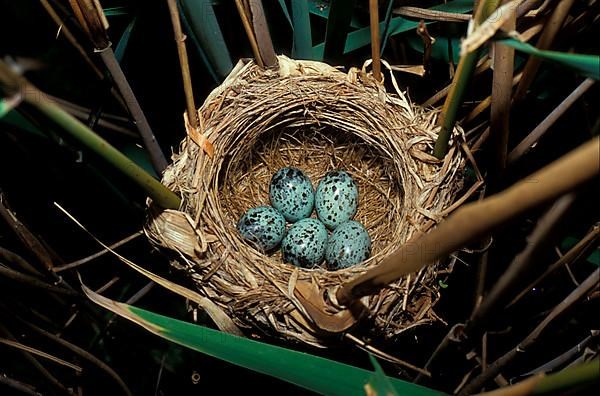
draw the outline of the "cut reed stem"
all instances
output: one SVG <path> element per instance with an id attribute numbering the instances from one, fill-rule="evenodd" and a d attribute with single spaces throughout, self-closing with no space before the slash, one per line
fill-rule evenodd
<path id="1" fill-rule="evenodd" d="M 90 0 L 69 0 L 76 17 L 91 41 L 104 64 L 112 76 L 113 80 L 124 99 L 126 105 L 142 138 L 144 146 L 149 155 L 153 167 L 158 174 L 162 174 L 168 163 L 160 147 L 133 91 L 119 64 L 111 47 L 110 41 L 106 33 L 107 22 L 102 10 L 98 8 L 94 2 Z"/>
<path id="2" fill-rule="evenodd" d="M 379 17 L 378 0 L 369 0 L 370 27 L 371 41 L 372 65 L 373 71 L 373 75 L 376 80 L 380 82 L 382 81 L 381 74 L 380 46 L 379 27 Z"/>
<path id="3" fill-rule="evenodd" d="M 186 38 L 182 31 L 178 8 L 175 0 L 167 0 L 174 32 L 174 36 L 177 46 L 179 60 L 182 76 L 188 116 L 190 123 L 193 128 L 201 128 L 200 120 L 197 114 L 194 99 L 191 77 L 185 41 Z"/>
<path id="4" fill-rule="evenodd" d="M 94 63 L 90 58 L 84 49 L 79 43 L 71 31 L 56 12 L 50 3 L 46 0 L 40 0 L 41 4 L 51 18 L 55 23 L 67 40 L 77 51 L 85 62 L 96 75 L 102 80 L 106 77 L 104 74 Z M 123 99 L 117 91 L 112 86 L 110 89 L 112 95 L 122 108 L 126 110 L 127 107 Z"/>
<path id="5" fill-rule="evenodd" d="M 244 6 L 241 0 L 235 0 L 236 6 L 241 19 L 249 41 L 257 64 L 262 68 L 264 68 L 264 62 L 260 54 L 257 41 L 248 15 Z"/>

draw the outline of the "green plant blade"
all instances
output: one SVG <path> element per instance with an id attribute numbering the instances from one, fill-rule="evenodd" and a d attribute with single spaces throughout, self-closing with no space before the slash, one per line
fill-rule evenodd
<path id="1" fill-rule="evenodd" d="M 202 46 L 198 40 L 195 35 L 190 33 L 192 30 L 189 22 L 187 18 L 183 12 L 182 7 L 179 1 L 177 3 L 181 22 L 184 29 L 187 33 L 188 37 L 190 37 L 193 44 L 201 60 L 214 82 L 219 83 L 221 82 L 221 78 L 217 74 L 213 66 L 209 60 Z"/>
<path id="2" fill-rule="evenodd" d="M 154 334 L 173 342 L 233 364 L 286 381 L 315 392 L 331 395 L 364 395 L 364 385 L 369 382 L 373 373 L 369 371 L 327 359 L 251 340 L 178 320 L 105 298 L 82 285 L 82 289 L 91 300 L 109 310 L 141 326 Z M 418 385 L 396 379 L 389 378 L 389 382 L 397 393 L 401 395 L 425 396 L 442 395 L 438 392 Z"/>
<path id="3" fill-rule="evenodd" d="M 17 110 L 13 110 L 6 113 L 3 117 L 1 122 L 3 122 L 11 125 L 38 136 L 46 138 L 46 135 L 30 121 Z"/>
<path id="4" fill-rule="evenodd" d="M 0 118 L 2 118 L 9 113 L 21 102 L 21 99 L 19 95 L 9 98 L 0 98 Z"/>
<path id="5" fill-rule="evenodd" d="M 115 16 L 128 15 L 129 11 L 128 7 L 120 6 L 118 7 L 109 7 L 104 9 L 103 11 L 105 15 L 105 16 L 109 17 L 110 16 Z"/>
<path id="6" fill-rule="evenodd" d="M 355 0 L 331 0 L 329 13 L 327 21 L 325 40 L 323 44 L 323 50 L 316 59 L 323 59 L 335 63 L 340 61 L 343 54 L 352 16 Z M 370 36 L 369 29 L 367 29 Z M 315 52 L 313 55 L 317 55 Z"/>
<path id="7" fill-rule="evenodd" d="M 130 40 L 131 34 L 135 25 L 137 20 L 137 16 L 135 16 L 128 25 L 125 29 L 120 38 L 114 51 L 116 59 L 121 64 Z"/>
<path id="8" fill-rule="evenodd" d="M 527 43 L 511 38 L 507 38 L 499 40 L 500 43 L 514 48 L 519 51 L 548 60 L 555 62 L 573 69 L 584 76 L 599 80 L 600 80 L 600 56 L 594 55 L 576 54 L 545 50 L 541 50 Z"/>
<path id="9" fill-rule="evenodd" d="M 598 384 L 600 381 L 600 359 L 597 358 L 589 362 L 566 368 L 559 372 L 542 378 L 536 385 L 530 394 L 543 394 L 547 393 L 558 394 L 562 391 L 586 385 Z"/>
<path id="10" fill-rule="evenodd" d="M 394 2 L 394 0 L 388 0 L 384 22 L 384 29 L 381 35 L 381 40 L 380 53 L 383 54 L 390 36 L 390 24 L 392 17 L 392 13 Z"/>
<path id="11" fill-rule="evenodd" d="M 218 76 L 223 77 L 229 74 L 233 66 L 230 54 L 213 8 L 213 2 L 209 0 L 180 0 L 181 9 L 181 13 L 190 29 L 189 34 L 194 36 L 199 45 Z"/>
<path id="12" fill-rule="evenodd" d="M 377 395 L 394 396 L 399 396 L 398 391 L 397 393 L 390 381 L 389 377 L 386 376 L 382 368 L 373 355 L 369 354 L 370 360 L 375 370 L 366 386 L 369 388 L 370 392 L 366 393 L 373 393 Z"/>
<path id="13" fill-rule="evenodd" d="M 278 0 L 280 7 L 281 8 L 283 13 L 291 28 L 293 29 L 293 23 L 285 0 Z"/>
<path id="14" fill-rule="evenodd" d="M 355 50 L 370 44 L 370 27 L 365 27 L 348 33 L 344 49 L 344 53 L 348 53 Z M 434 10 L 458 13 L 464 13 L 472 11 L 473 5 L 473 1 L 469 0 L 454 0 L 443 4 L 431 7 L 430 9 Z M 418 26 L 419 23 L 402 17 L 391 18 L 388 29 L 388 38 L 394 35 L 412 30 Z M 323 53 L 324 47 L 324 42 L 313 47 L 314 56 L 319 56 Z M 385 31 L 385 21 L 380 23 L 380 31 Z M 436 22 L 428 22 L 428 24 Z"/>
<path id="15" fill-rule="evenodd" d="M 306 1 L 292 1 L 291 5 L 292 11 L 293 24 L 294 40 L 292 52 L 293 57 L 297 59 L 312 59 L 312 36 L 309 9 L 308 5 Z"/>

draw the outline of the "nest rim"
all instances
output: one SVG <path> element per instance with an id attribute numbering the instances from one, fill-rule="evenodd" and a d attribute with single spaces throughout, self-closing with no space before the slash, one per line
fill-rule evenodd
<path id="1" fill-rule="evenodd" d="M 355 69 L 346 74 L 319 62 L 295 61 L 280 56 L 280 71 L 263 71 L 251 62 L 237 66 L 227 80 L 209 96 L 198 112 L 205 125 L 205 134 L 216 150 L 212 160 L 189 138 L 184 139 L 173 163 L 164 174 L 163 183 L 183 195 L 181 211 L 166 211 L 152 218 L 146 228 L 147 235 L 155 244 L 178 251 L 181 255 L 180 266 L 189 272 L 201 293 L 213 301 L 240 327 L 254 327 L 268 333 L 318 346 L 325 346 L 329 343 L 294 296 L 294 289 L 299 281 L 315 283 L 331 297 L 336 287 L 377 264 L 400 245 L 410 240 L 425 223 L 439 220 L 441 212 L 452 203 L 461 187 L 460 170 L 464 162 L 459 150 L 454 150 L 443 163 L 426 154 L 435 141 L 437 112 L 413 106 L 402 93 L 388 94 L 363 71 Z M 266 255 L 244 242 L 235 227 L 240 206 L 247 205 L 248 200 L 238 200 L 238 210 L 231 210 L 232 203 L 221 195 L 227 189 L 230 172 L 240 175 L 244 168 L 242 158 L 254 149 L 257 141 L 271 133 L 275 136 L 309 128 L 314 132 L 334 122 L 337 130 L 353 136 L 395 167 L 397 180 L 390 181 L 401 189 L 400 210 L 383 228 L 395 221 L 399 223 L 393 236 L 366 261 L 354 267 L 332 271 L 322 268 L 300 269 L 282 261 L 277 255 Z M 411 278 L 402 279 L 363 301 L 377 333 L 388 337 L 396 335 L 417 323 L 437 320 L 432 308 L 438 297 L 435 268 L 428 268 Z M 409 294 L 429 301 L 429 307 L 422 305 L 407 315 Z M 267 175 L 278 161 L 265 161 Z M 268 194 L 263 195 L 253 206 L 268 202 Z M 264 103 L 252 104 L 250 98 L 260 98 Z M 239 192 L 234 189 L 230 197 L 240 198 Z M 316 87 L 322 88 L 314 100 Z M 234 186 L 242 186 L 239 180 L 234 180 Z M 340 102 L 345 108 L 336 107 Z"/>

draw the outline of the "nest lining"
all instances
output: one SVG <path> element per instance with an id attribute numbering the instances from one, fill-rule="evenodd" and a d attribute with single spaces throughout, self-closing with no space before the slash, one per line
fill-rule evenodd
<path id="1" fill-rule="evenodd" d="M 200 110 L 206 136 L 215 149 L 211 160 L 196 144 L 185 138 L 162 182 L 183 196 L 181 211 L 167 210 L 153 215 L 146 228 L 147 235 L 154 243 L 181 253 L 177 265 L 189 272 L 201 294 L 209 298 L 240 327 L 258 329 L 269 334 L 324 347 L 331 341 L 315 325 L 293 292 L 298 281 L 308 282 L 334 296 L 335 288 L 373 266 L 429 224 L 440 220 L 440 213 L 452 203 L 461 187 L 462 158 L 459 150 L 452 149 L 443 164 L 428 155 L 436 139 L 435 126 L 437 112 L 424 110 L 409 103 L 404 96 L 388 94 L 365 73 L 353 68 L 347 75 L 322 63 L 292 60 L 279 56 L 280 71 L 262 70 L 252 62 L 238 64 L 226 81 L 209 96 Z M 359 208 L 356 218 L 366 226 L 373 242 L 373 255 L 364 263 L 346 270 L 330 271 L 323 268 L 302 269 L 283 263 L 279 253 L 265 254 L 256 250 L 244 241 L 235 228 L 239 217 L 248 208 L 268 203 L 268 187 L 271 176 L 284 165 L 302 168 L 315 184 L 328 170 L 345 169 L 353 176 L 359 187 Z M 430 267 L 362 300 L 369 310 L 364 320 L 369 321 L 368 331 L 376 335 L 393 336 L 413 326 L 436 319 L 432 307 L 437 299 L 436 269 Z"/>

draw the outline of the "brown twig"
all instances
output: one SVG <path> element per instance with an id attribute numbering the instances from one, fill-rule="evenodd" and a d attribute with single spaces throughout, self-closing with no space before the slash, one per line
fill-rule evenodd
<path id="1" fill-rule="evenodd" d="M 242 0 L 235 0 L 236 5 L 245 30 L 249 41 L 257 64 L 262 68 L 264 68 L 264 62 L 260 54 L 257 41 L 252 28 L 250 20 L 248 16 Z"/>
<path id="2" fill-rule="evenodd" d="M 551 322 L 565 311 L 570 308 L 593 288 L 597 285 L 600 273 L 600 269 L 596 269 L 586 280 L 553 309 L 535 329 L 517 345 L 508 352 L 488 366 L 488 369 L 483 372 L 469 383 L 462 391 L 459 395 L 469 395 L 474 393 L 480 389 L 488 380 L 498 374 L 502 368 L 512 361 L 516 357 L 524 353 L 535 344 L 543 332 Z"/>
<path id="3" fill-rule="evenodd" d="M 506 306 L 509 307 L 516 303 L 525 295 L 549 275 L 557 269 L 566 264 L 574 262 L 580 257 L 587 256 L 588 252 L 596 248 L 600 234 L 600 226 L 595 225 L 589 233 L 566 253 L 555 262 L 547 268 L 545 272 L 527 286 Z"/>
<path id="4" fill-rule="evenodd" d="M 485 298 L 480 306 L 473 313 L 465 329 L 465 334 L 470 335 L 474 329 L 481 328 L 482 322 L 487 319 L 494 308 L 498 307 L 517 281 L 533 266 L 537 264 L 540 255 L 545 252 L 549 244 L 555 239 L 560 227 L 572 208 L 576 200 L 576 194 L 570 193 L 558 199 L 552 207 L 541 217 L 533 231 L 527 239 L 528 242 L 524 250 L 514 257 L 512 261 L 506 270 L 495 283 L 492 289 Z"/>
<path id="5" fill-rule="evenodd" d="M 536 47 L 541 50 L 549 49 L 552 44 L 571 8 L 575 0 L 562 0 L 557 2 L 556 6 L 550 18 L 545 25 L 541 36 L 537 42 Z M 541 63 L 541 57 L 530 56 L 523 70 L 523 77 L 517 88 L 513 98 L 514 102 L 518 102 L 523 99 L 535 77 Z"/>
<path id="6" fill-rule="evenodd" d="M 201 121 L 197 115 L 192 86 L 191 76 L 185 42 L 186 38 L 182 31 L 180 19 L 178 10 L 176 0 L 167 0 L 174 32 L 174 36 L 177 46 L 179 60 L 182 76 L 187 109 L 188 118 L 192 127 L 203 129 L 201 125 Z"/>
<path id="7" fill-rule="evenodd" d="M 81 56 L 85 62 L 90 68 L 100 79 L 105 78 L 103 74 L 93 62 L 87 54 L 83 47 L 79 44 L 77 40 L 68 27 L 62 20 L 56 12 L 50 3 L 46 0 L 40 0 L 41 4 L 47 13 L 55 23 L 67 40 L 77 51 Z"/>
<path id="8" fill-rule="evenodd" d="M 132 393 L 126 384 L 118 374 L 108 365 L 84 349 L 61 338 L 37 326 L 23 320 L 21 321 L 36 332 L 53 341 L 80 356 L 84 359 L 89 361 L 112 378 L 121 388 L 126 395 L 132 395 Z"/>
<path id="9" fill-rule="evenodd" d="M 452 84 L 448 84 L 448 85 L 439 90 L 422 104 L 423 107 L 427 107 L 432 106 L 446 97 L 451 88 Z M 487 70 L 491 67 L 491 60 L 485 59 L 478 64 L 473 74 L 474 76 L 478 76 Z"/>
<path id="10" fill-rule="evenodd" d="M 462 124 L 466 124 L 472 121 L 491 106 L 494 103 L 496 103 L 496 98 L 493 94 L 485 98 L 474 107 L 464 118 L 461 122 Z M 510 80 L 512 80 L 510 89 L 512 90 L 512 87 L 517 85 L 521 78 L 523 73 L 518 73 Z"/>
<path id="11" fill-rule="evenodd" d="M 448 93 L 452 84 L 450 84 L 438 91 L 438 92 L 423 103 L 422 106 L 426 107 L 431 106 L 443 99 Z M 521 34 L 521 39 L 526 42 L 527 42 L 542 30 L 541 24 L 537 24 L 527 30 Z M 491 60 L 487 58 L 481 58 L 473 74 L 475 76 L 477 76 L 488 70 L 491 66 Z"/>
<path id="12" fill-rule="evenodd" d="M 382 359 L 403 367 L 410 369 L 424 376 L 431 377 L 431 373 L 428 371 L 396 357 L 388 354 L 370 345 L 359 338 L 354 336 L 349 333 L 345 333 L 344 337 L 353 342 L 361 349 L 368 352 L 373 354 Z"/>
<path id="13" fill-rule="evenodd" d="M 462 337 L 462 332 L 464 328 L 464 324 L 459 323 L 453 326 L 444 337 L 438 345 L 425 364 L 423 368 L 425 370 L 429 370 L 431 365 L 436 358 L 444 351 L 451 342 L 458 342 Z M 423 378 L 423 374 L 419 373 L 413 382 L 419 384 Z"/>
<path id="14" fill-rule="evenodd" d="M 37 392 L 35 387 L 31 385 L 14 379 L 10 377 L 3 373 L 0 373 L 0 384 L 3 384 L 23 394 L 34 396 L 43 396 L 41 392 Z"/>
<path id="15" fill-rule="evenodd" d="M 34 276 L 42 276 L 44 275 L 40 272 L 19 255 L 11 251 L 0 246 L 0 259 L 4 260 L 17 265 L 30 274 Z"/>
<path id="16" fill-rule="evenodd" d="M 135 124 L 140 133 L 142 140 L 147 151 L 154 169 L 160 175 L 168 164 L 166 159 L 147 120 L 133 91 L 116 58 L 112 48 L 107 47 L 99 52 L 100 56 L 107 68 L 110 72 L 116 85 L 123 96 L 133 118 Z"/>
<path id="17" fill-rule="evenodd" d="M 47 270 L 51 271 L 54 266 L 50 254 L 38 238 L 30 231 L 28 229 L 5 204 L 5 198 L 0 190 L 0 215 L 21 241 Z"/>
<path id="18" fill-rule="evenodd" d="M 471 18 L 472 14 L 462 14 L 429 9 L 410 6 L 401 6 L 394 9 L 392 13 L 399 15 L 414 18 L 418 18 L 428 20 L 447 22 L 468 22 Z"/>
<path id="19" fill-rule="evenodd" d="M 22 355 L 54 388 L 58 390 L 63 394 L 70 395 L 74 394 L 67 388 L 53 375 L 46 369 L 44 365 L 39 362 L 36 358 L 29 353 L 20 349 L 19 351 Z M 5 327 L 0 322 L 0 334 L 2 334 L 8 339 L 15 341 L 18 341 L 11 332 Z"/>
<path id="20" fill-rule="evenodd" d="M 494 162 L 492 179 L 497 179 L 503 173 L 506 166 L 508 148 L 509 128 L 509 119 L 513 81 L 514 57 L 514 49 L 494 42 L 492 45 L 494 53 L 493 66 L 492 96 L 494 99 L 491 104 L 490 123 L 490 132 L 493 139 L 492 143 L 494 147 Z M 501 27 L 508 31 L 514 30 L 516 26 L 516 16 L 514 15 Z"/>
<path id="21" fill-rule="evenodd" d="M 104 15 L 94 4 L 93 0 L 70 0 L 71 6 L 79 22 L 87 33 L 90 40 L 93 44 L 95 48 L 95 52 L 99 53 L 101 59 L 109 71 L 116 85 L 124 99 L 128 109 L 141 136 L 144 146 L 148 153 L 154 169 L 160 175 L 166 167 L 168 163 L 145 116 L 137 99 L 115 56 L 106 32 L 106 23 Z"/>
<path id="22" fill-rule="evenodd" d="M 426 25 L 423 20 L 421 20 L 416 30 L 417 34 L 421 37 L 423 44 L 424 48 L 423 55 L 423 66 L 427 74 L 431 73 L 430 72 L 431 64 L 431 60 L 432 46 L 435 40 L 429 33 Z"/>
<path id="23" fill-rule="evenodd" d="M 511 165 L 516 162 L 532 148 L 535 144 L 570 107 L 590 88 L 597 82 L 591 78 L 587 78 L 566 98 L 530 133 L 509 153 L 507 161 Z"/>
<path id="24" fill-rule="evenodd" d="M 112 131 L 125 135 L 129 137 L 138 138 L 139 134 L 126 127 L 112 121 L 123 122 L 121 123 L 132 124 L 128 118 L 102 112 L 97 120 L 97 125 Z M 88 120 L 91 114 L 94 110 L 48 94 L 46 94 L 46 97 L 52 100 L 61 106 L 67 112 L 80 120 Z"/>
<path id="25" fill-rule="evenodd" d="M 102 80 L 106 77 L 104 74 L 94 63 L 87 54 L 84 48 L 79 43 L 73 34 L 54 9 L 50 3 L 46 0 L 40 0 L 41 4 L 44 8 L 50 17 L 55 23 L 70 44 L 74 47 L 84 60 L 85 62 L 96 75 Z M 117 91 L 112 86 L 110 89 L 112 95 L 123 109 L 128 109 L 123 99 Z"/>
<path id="26" fill-rule="evenodd" d="M 380 48 L 379 21 L 379 11 L 378 0 L 369 0 L 370 29 L 371 41 L 371 53 L 373 72 L 373 76 L 378 82 L 382 81 L 381 71 Z"/>
<path id="27" fill-rule="evenodd" d="M 80 294 L 74 290 L 50 284 L 36 277 L 24 274 L 9 268 L 4 265 L 5 264 L 0 263 L 0 276 L 6 277 L 16 282 L 32 287 L 44 290 L 55 293 L 73 297 L 80 296 Z"/>
<path id="28" fill-rule="evenodd" d="M 13 348 L 18 349 L 43 358 L 47 360 L 51 361 L 59 365 L 70 368 L 76 372 L 80 373 L 84 370 L 79 366 L 71 363 L 45 352 L 27 345 L 20 343 L 20 342 L 0 337 L 0 343 Z"/>
<path id="29" fill-rule="evenodd" d="M 468 204 L 459 209 L 432 232 L 423 236 L 413 243 L 404 245 L 388 256 L 376 267 L 341 286 L 336 293 L 339 302 L 345 305 L 363 296 L 374 293 L 400 277 L 413 272 L 444 257 L 470 242 L 476 240 L 507 221 L 516 217 L 531 209 L 571 191 L 599 174 L 600 170 L 597 165 L 600 160 L 600 154 L 597 148 L 600 140 L 596 137 L 525 179 L 505 190 L 480 202 Z M 419 253 L 415 255 L 415 247 Z"/>
<path id="30" fill-rule="evenodd" d="M 55 272 L 60 272 L 65 270 L 74 268 L 89 262 L 109 252 L 108 248 L 100 251 L 91 255 L 64 265 L 55 267 L 53 270 Z M 115 249 L 143 235 L 143 231 L 139 231 L 133 234 L 132 234 L 109 246 L 111 249 Z"/>

